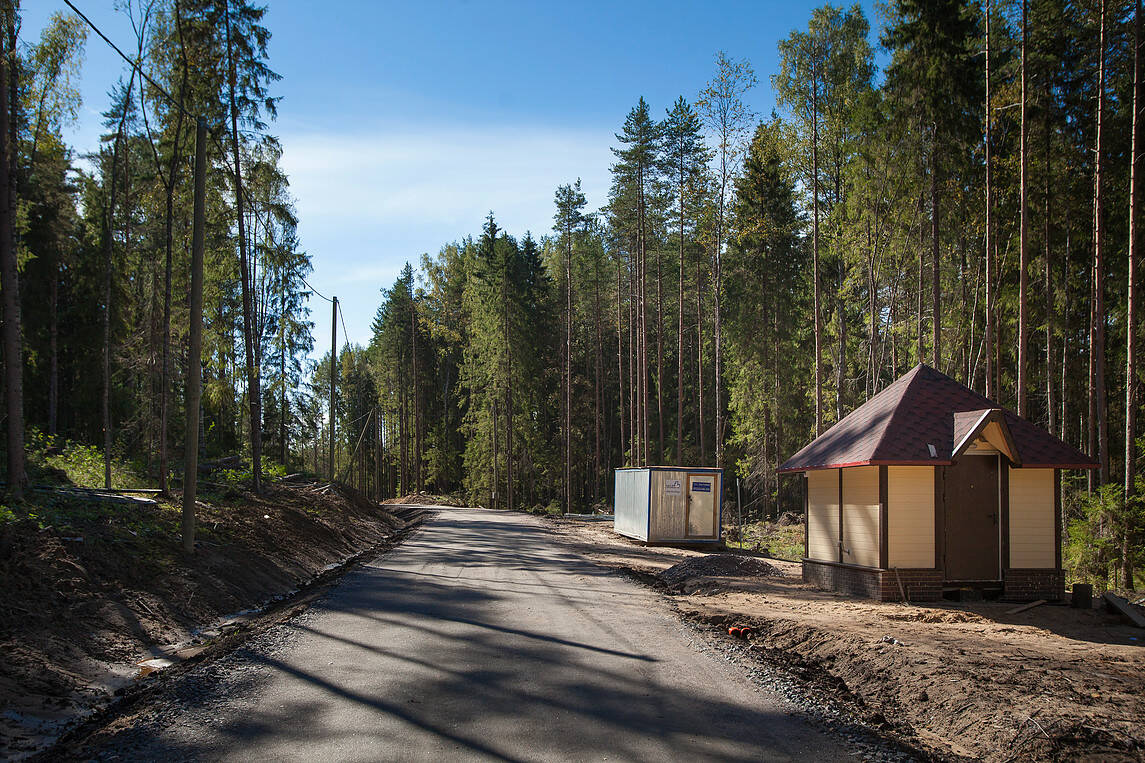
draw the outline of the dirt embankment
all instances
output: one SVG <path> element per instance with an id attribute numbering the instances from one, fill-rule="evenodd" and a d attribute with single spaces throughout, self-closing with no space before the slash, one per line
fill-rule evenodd
<path id="1" fill-rule="evenodd" d="M 188 565 L 181 555 L 178 506 L 162 502 L 69 499 L 25 509 L 18 520 L 0 525 L 0 689 L 0 759 L 20 758 L 40 749 L 84 717 L 101 708 L 115 694 L 152 671 L 198 655 L 241 625 L 249 613 L 293 592 L 348 559 L 379 546 L 406 526 L 404 519 L 354 493 L 325 485 L 271 484 L 260 497 L 232 489 L 199 505 L 196 557 Z"/>
<path id="2" fill-rule="evenodd" d="M 729 625 L 752 625 L 751 652 L 829 694 L 872 726 L 940 759 L 972 758 L 993 761 L 1028 760 L 1145 760 L 1145 630 L 1133 628 L 1101 610 L 1080 611 L 1059 605 L 1045 605 L 1010 615 L 1016 604 L 991 602 L 909 605 L 858 600 L 819 590 L 802 582 L 798 563 L 765 560 L 778 574 L 747 574 L 726 564 L 680 564 L 700 555 L 694 551 L 639 546 L 611 533 L 607 526 L 557 522 L 554 527 L 586 555 L 612 567 L 632 572 L 665 589 L 682 616 L 724 632 Z"/>

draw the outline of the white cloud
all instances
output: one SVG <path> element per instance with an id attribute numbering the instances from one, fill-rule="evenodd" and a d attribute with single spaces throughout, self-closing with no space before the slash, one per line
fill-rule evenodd
<path id="1" fill-rule="evenodd" d="M 284 161 L 305 229 L 314 224 L 408 226 L 439 225 L 443 228 L 477 232 L 486 213 L 492 209 L 505 227 L 519 234 L 529 227 L 540 236 L 551 226 L 553 193 L 558 185 L 581 177 L 593 207 L 604 203 L 608 180 L 610 133 L 556 129 L 487 128 L 357 134 L 305 134 L 283 137 Z"/>
<path id="2" fill-rule="evenodd" d="M 554 193 L 558 185 L 580 178 L 591 210 L 606 202 L 614 137 L 611 132 L 551 128 L 487 127 L 333 133 L 303 132 L 282 135 L 283 164 L 297 202 L 302 246 L 310 253 L 315 270 L 309 281 L 324 295 L 339 295 L 351 341 L 368 342 L 370 324 L 380 300 L 378 289 L 390 286 L 407 261 L 418 267 L 422 253 L 436 253 L 442 245 L 468 235 L 479 235 L 485 217 L 492 209 L 500 226 L 518 237 L 530 229 L 537 238 L 548 233 L 552 225 Z M 325 310 L 315 302 L 316 356 L 328 349 L 329 328 Z"/>

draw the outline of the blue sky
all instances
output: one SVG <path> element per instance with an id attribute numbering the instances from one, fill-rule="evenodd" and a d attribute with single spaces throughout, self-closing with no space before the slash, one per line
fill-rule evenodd
<path id="1" fill-rule="evenodd" d="M 282 77 L 272 91 L 281 97 L 278 120 L 268 129 L 279 136 L 300 218 L 300 238 L 314 263 L 313 287 L 341 299 L 350 340 L 365 344 L 382 288 L 390 286 L 407 259 L 417 267 L 421 254 L 478 231 L 491 209 L 503 228 L 518 236 L 530 229 L 538 237 L 550 232 L 555 187 L 581 177 L 590 209 L 605 203 L 615 134 L 640 95 L 661 115 L 680 94 L 692 101 L 713 74 L 717 50 L 751 62 L 761 83 L 747 99 L 761 116 L 775 108 L 769 81 L 777 66 L 776 42 L 805 25 L 816 2 L 603 2 L 561 3 L 452 0 L 409 2 L 271 0 L 265 21 L 272 34 L 269 63 Z M 95 34 L 89 35 L 82 83 L 83 115 L 66 137 L 80 153 L 95 147 L 108 91 L 126 67 Z M 112 0 L 73 0 L 121 49 L 133 48 L 132 25 Z M 67 9 L 61 0 L 24 0 L 22 39 L 34 40 L 51 12 Z M 329 350 L 329 310 L 324 302 L 313 300 L 317 356 Z M 871 2 L 863 2 L 869 19 L 877 26 Z"/>

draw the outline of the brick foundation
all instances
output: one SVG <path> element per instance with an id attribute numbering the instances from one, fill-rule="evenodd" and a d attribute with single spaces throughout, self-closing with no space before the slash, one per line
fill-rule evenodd
<path id="1" fill-rule="evenodd" d="M 927 569 L 903 569 L 895 570 L 886 570 L 804 559 L 802 563 L 803 580 L 826 589 L 881 601 L 901 601 L 899 582 L 900 578 L 908 599 L 912 601 L 936 601 L 942 598 L 943 575 L 941 570 Z"/>
<path id="2" fill-rule="evenodd" d="M 1007 569 L 1004 573 L 1004 589 L 1003 596 L 1006 600 L 1021 601 L 1032 601 L 1040 599 L 1051 601 L 1062 600 L 1064 593 L 1064 577 L 1062 571 L 1050 569 Z"/>

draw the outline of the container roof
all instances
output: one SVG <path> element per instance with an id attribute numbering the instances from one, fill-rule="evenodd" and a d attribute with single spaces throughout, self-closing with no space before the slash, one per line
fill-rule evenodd
<path id="1" fill-rule="evenodd" d="M 920 364 L 844 418 L 785 462 L 779 472 L 792 472 L 865 465 L 950 465 L 990 423 L 996 422 L 1007 445 L 1018 457 L 1010 459 L 1022 467 L 1089 469 L 1098 467 L 1098 463 L 1080 451 L 1064 443 L 1042 428 L 1020 417 L 929 366 Z"/>

